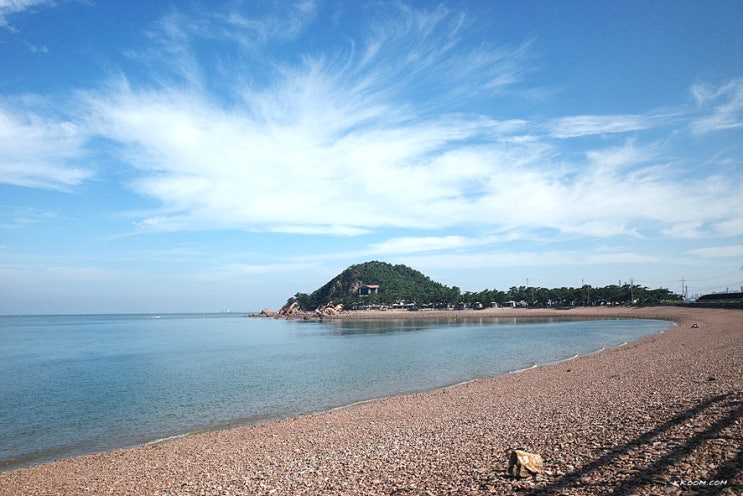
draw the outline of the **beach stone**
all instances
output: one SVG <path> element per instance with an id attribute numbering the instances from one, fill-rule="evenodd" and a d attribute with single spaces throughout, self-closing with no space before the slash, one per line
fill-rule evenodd
<path id="1" fill-rule="evenodd" d="M 320 317 L 324 316 L 328 316 L 330 317 L 339 315 L 343 309 L 343 304 L 334 305 L 332 301 L 326 305 L 319 307 L 315 310 L 316 315 L 320 316 Z"/>
<path id="2" fill-rule="evenodd" d="M 279 309 L 278 315 L 285 317 L 293 317 L 300 316 L 304 314 L 298 301 L 294 301 L 290 305 L 283 307 L 280 311 Z"/>
<path id="3" fill-rule="evenodd" d="M 508 473 L 514 477 L 522 477 L 535 476 L 543 470 L 543 460 L 541 455 L 518 450 L 513 450 L 511 453 L 509 462 Z"/>

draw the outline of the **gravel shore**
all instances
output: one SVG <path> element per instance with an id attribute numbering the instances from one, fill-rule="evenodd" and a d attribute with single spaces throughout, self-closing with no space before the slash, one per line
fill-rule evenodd
<path id="1" fill-rule="evenodd" d="M 561 363 L 430 392 L 384 398 L 323 413 L 190 436 L 166 442 L 86 456 L 0 473 L 0 494 L 5 495 L 286 495 L 573 494 L 743 494 L 743 311 L 662 307 L 641 309 L 608 309 L 556 312 L 561 316 L 643 317 L 672 320 L 679 324 L 667 331 L 627 345 Z M 510 450 L 518 448 L 542 455 L 545 469 L 537 478 L 514 479 L 506 474 Z M 496 316 L 537 315 L 514 310 Z"/>

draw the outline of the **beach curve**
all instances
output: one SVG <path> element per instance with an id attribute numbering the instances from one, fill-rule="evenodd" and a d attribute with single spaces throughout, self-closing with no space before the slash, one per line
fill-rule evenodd
<path id="1" fill-rule="evenodd" d="M 741 487 L 741 417 L 743 410 L 743 315 L 742 311 L 663 307 L 553 311 L 556 316 L 642 318 L 669 320 L 679 324 L 664 332 L 598 353 L 489 379 L 481 379 L 434 391 L 379 399 L 321 413 L 221 431 L 203 433 L 169 441 L 86 456 L 0 473 L 1 494 L 146 494 L 161 495 L 212 494 L 595 494 L 612 492 L 622 494 L 679 494 L 689 489 L 737 494 Z M 546 470 L 536 481 L 511 479 L 506 473 L 509 451 L 520 447 L 543 455 Z M 520 316 L 518 310 L 507 310 L 497 316 Z"/>

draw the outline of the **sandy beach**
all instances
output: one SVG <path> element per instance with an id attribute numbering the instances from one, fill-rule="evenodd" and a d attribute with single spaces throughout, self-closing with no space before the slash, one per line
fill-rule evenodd
<path id="1" fill-rule="evenodd" d="M 743 311 L 667 307 L 553 310 L 498 310 L 474 312 L 473 318 L 535 316 L 656 318 L 677 322 L 670 330 L 629 344 L 565 362 L 429 392 L 384 398 L 321 413 L 232 429 L 197 434 L 164 442 L 91 455 L 0 473 L 0 495 L 275 495 L 580 494 L 743 494 Z M 513 479 L 507 473 L 509 454 L 515 447 L 542 455 L 545 470 L 535 478 Z M 376 315 L 383 318 L 427 318 L 426 312 Z M 454 319 L 467 316 L 455 311 Z"/>

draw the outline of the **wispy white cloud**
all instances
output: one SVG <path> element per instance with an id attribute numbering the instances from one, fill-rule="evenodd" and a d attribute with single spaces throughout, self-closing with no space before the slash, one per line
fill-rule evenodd
<path id="1" fill-rule="evenodd" d="M 138 176 L 127 185 L 139 194 L 156 200 L 161 207 L 135 223 L 141 230 L 236 229 L 276 232 L 354 236 L 390 228 L 412 228 L 424 233 L 384 241 L 369 248 L 379 253 L 403 253 L 488 246 L 490 237 L 480 234 L 463 237 L 445 234 L 460 226 L 483 232 L 525 233 L 546 229 L 568 236 L 602 237 L 659 234 L 676 237 L 699 237 L 700 233 L 739 234 L 737 206 L 743 179 L 699 172 L 690 180 L 682 164 L 671 162 L 661 130 L 671 135 L 690 121 L 681 114 L 664 113 L 565 116 L 547 120 L 523 118 L 500 120 L 461 108 L 462 101 L 492 102 L 492 98 L 524 85 L 533 44 L 502 46 L 465 44 L 475 23 L 442 7 L 422 11 L 398 5 L 390 16 L 372 21 L 359 39 L 344 39 L 332 51 L 291 59 L 280 56 L 282 43 L 297 43 L 318 17 L 314 2 L 300 2 L 256 18 L 234 10 L 196 15 L 177 13 L 166 16 L 151 36 L 182 77 L 174 78 L 128 74 L 78 98 L 84 120 L 54 119 L 0 109 L 0 135 L 8 144 L 0 148 L 0 180 L 7 183 L 59 188 L 73 186 L 93 176 L 91 170 L 75 165 L 91 136 L 109 141 Z M 695 122 L 695 131 L 732 128 L 741 120 L 741 79 L 719 87 L 696 86 L 693 90 L 700 108 L 712 116 Z M 197 51 L 194 46 L 205 39 L 231 46 L 217 63 L 209 63 L 209 51 Z M 585 144 L 571 148 L 577 137 L 588 137 Z M 643 139 L 643 132 L 652 132 L 652 142 Z M 212 90 L 217 80 L 223 93 Z M 155 49 L 144 58 L 158 57 Z"/>
<path id="2" fill-rule="evenodd" d="M 700 238 L 705 235 L 704 226 L 701 222 L 680 222 L 662 229 L 661 231 L 664 236 L 675 238 L 688 238 L 686 239 Z"/>
<path id="3" fill-rule="evenodd" d="M 304 271 L 315 268 L 317 264 L 309 263 L 269 263 L 267 264 L 237 264 L 228 266 L 227 268 L 231 273 L 245 274 L 249 274 L 253 275 L 258 274 L 282 273 L 300 271 Z"/>
<path id="4" fill-rule="evenodd" d="M 135 186 L 138 191 L 161 201 L 164 207 L 159 216 L 144 220 L 141 225 L 166 229 L 186 225 L 317 233 L 357 234 L 379 227 L 431 227 L 450 221 L 438 211 L 461 211 L 463 198 L 487 170 L 480 164 L 457 164 L 458 172 L 451 162 L 467 150 L 467 140 L 497 137 L 523 126 L 523 121 L 495 122 L 486 118 L 448 114 L 422 119 L 416 109 L 398 105 L 401 89 L 408 89 L 398 78 L 414 81 L 407 73 L 412 69 L 395 58 L 395 64 L 382 63 L 391 56 L 382 50 L 370 50 L 359 61 L 352 52 L 345 61 L 309 57 L 300 65 L 285 65 L 277 71 L 277 79 L 266 86 L 244 84 L 235 88 L 240 99 L 228 107 L 214 102 L 200 87 L 135 90 L 125 80 L 111 92 L 101 92 L 88 99 L 102 136 L 126 146 L 126 159 L 144 173 Z M 376 42 L 367 42 L 369 46 L 393 44 L 399 50 L 401 42 L 442 30 L 442 11 L 431 13 L 410 12 L 394 29 L 387 26 Z M 412 70 L 447 67 L 455 58 L 451 48 L 418 41 L 417 53 L 406 52 L 420 61 Z M 470 70 L 483 75 L 499 59 L 507 60 L 501 53 Z"/>
<path id="5" fill-rule="evenodd" d="M 739 128 L 743 127 L 743 77 L 717 87 L 712 85 L 696 85 L 692 87 L 692 93 L 696 100 L 699 107 L 704 111 L 708 109 L 707 115 L 696 120 L 692 123 L 692 130 L 698 134 Z"/>
<path id="6" fill-rule="evenodd" d="M 439 229 L 457 225 L 544 228 L 587 236 L 634 235 L 641 226 L 682 232 L 673 225 L 710 222 L 732 213 L 740 183 L 713 176 L 684 180 L 674 169 L 661 162 L 662 144 L 639 145 L 633 139 L 621 145 L 586 150 L 584 161 L 566 161 L 555 146 L 541 139 L 516 140 L 512 138 L 530 125 L 522 121 L 495 122 L 478 116 L 446 115 L 421 120 L 378 94 L 356 99 L 356 86 L 348 86 L 315 64 L 285 73 L 286 79 L 257 93 L 246 88 L 246 97 L 238 105 L 226 108 L 202 93 L 185 90 L 136 91 L 123 84 L 114 92 L 97 95 L 90 99 L 105 137 L 126 145 L 125 160 L 141 171 L 135 190 L 161 202 L 163 211 L 140 224 L 151 229 L 219 228 L 352 235 L 388 227 Z M 683 202 L 688 208 L 683 212 L 676 207 Z"/>
<path id="7" fill-rule="evenodd" d="M 405 262 L 417 267 L 434 267 L 442 269 L 482 269 L 524 267 L 541 267 L 575 265 L 597 265 L 616 264 L 620 265 L 657 263 L 661 261 L 657 256 L 631 252 L 615 252 L 587 253 L 583 251 L 567 250 L 541 250 L 537 251 L 491 251 L 471 253 L 448 253 L 432 255 L 418 255 L 406 257 Z"/>
<path id="8" fill-rule="evenodd" d="M 481 238 L 469 238 L 465 236 L 455 235 L 448 236 L 432 236 L 410 237 L 393 238 L 382 242 L 373 244 L 369 248 L 369 255 L 392 254 L 400 254 L 449 250 L 457 250 L 489 245 L 507 238 L 506 237 L 492 236 Z"/>
<path id="9" fill-rule="evenodd" d="M 253 6 L 255 10 L 264 11 L 263 15 L 248 17 L 237 6 L 199 7 L 194 6 L 189 10 L 174 7 L 147 32 L 148 45 L 126 51 L 128 57 L 146 66 L 151 79 L 147 84 L 155 80 L 172 84 L 183 82 L 204 89 L 210 87 L 229 88 L 235 79 L 252 81 L 272 78 L 281 68 L 273 56 L 273 51 L 298 38 L 317 17 L 318 5 L 313 1 L 297 1 Z"/>
<path id="10" fill-rule="evenodd" d="M 37 7 L 48 6 L 54 5 L 54 0 L 0 0 L 0 27 L 9 27 L 8 19 L 11 15 L 16 14 L 33 9 Z"/>
<path id="11" fill-rule="evenodd" d="M 707 258 L 720 258 L 743 257 L 743 245 L 729 245 L 727 246 L 720 246 L 690 250 L 688 253 L 698 257 Z"/>
<path id="12" fill-rule="evenodd" d="M 308 0 L 293 2 L 287 2 L 284 9 L 280 14 L 271 13 L 259 19 L 246 16 L 237 10 L 231 10 L 226 13 L 216 13 L 213 18 L 219 20 L 224 30 L 222 34 L 228 34 L 230 38 L 240 42 L 241 47 L 260 47 L 277 40 L 293 40 L 302 34 L 307 27 L 316 19 L 318 10 L 317 2 Z"/>
<path id="13" fill-rule="evenodd" d="M 0 205 L 0 229 L 10 229 L 21 228 L 51 222 L 58 219 L 57 213 L 41 210 L 37 208 L 9 206 Z"/>
<path id="14" fill-rule="evenodd" d="M 573 138 L 577 137 L 603 134 L 626 133 L 634 131 L 646 130 L 656 125 L 653 117 L 644 115 L 580 115 L 560 118 L 552 122 L 547 125 L 548 133 L 552 136 L 558 138 Z"/>
<path id="15" fill-rule="evenodd" d="M 739 236 L 743 235 L 743 212 L 739 212 L 738 216 L 732 216 L 725 220 L 718 222 L 713 225 L 713 229 L 716 231 L 715 234 L 726 237 Z M 743 194 L 743 189 L 740 193 Z"/>
<path id="16" fill-rule="evenodd" d="M 630 252 L 607 252 L 605 253 L 581 254 L 572 258 L 571 263 L 578 265 L 583 264 L 595 265 L 616 264 L 620 265 L 635 264 L 647 264 L 660 263 L 665 261 L 663 258 L 656 255 L 652 255 Z"/>
<path id="17" fill-rule="evenodd" d="M 87 136 L 80 126 L 70 121 L 40 115 L 28 110 L 17 110 L 0 102 L 0 183 L 34 187 L 63 189 L 77 185 L 94 175 L 91 170 L 77 164 L 85 154 L 84 146 Z"/>
<path id="18" fill-rule="evenodd" d="M 42 264 L 37 265 L 14 265 L 12 266 L 0 265 L 0 275 L 8 280 L 41 283 L 51 283 L 56 284 L 60 282 L 70 283 L 69 281 L 88 282 L 112 281 L 121 277 L 122 273 L 121 271 L 99 266 L 73 266 Z"/>

